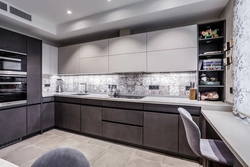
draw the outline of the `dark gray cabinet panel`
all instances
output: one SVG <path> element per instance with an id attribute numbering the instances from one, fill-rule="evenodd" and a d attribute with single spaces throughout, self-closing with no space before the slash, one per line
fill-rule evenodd
<path id="1" fill-rule="evenodd" d="M 102 101 L 100 100 L 84 99 L 81 99 L 81 104 L 86 105 L 100 106 L 102 106 Z"/>
<path id="2" fill-rule="evenodd" d="M 186 106 L 185 106 L 178 106 L 181 107 L 187 110 L 191 115 L 196 116 L 200 116 L 201 108 L 201 107 Z"/>
<path id="3" fill-rule="evenodd" d="M 121 109 L 103 108 L 103 118 L 101 119 L 108 121 L 123 123 L 128 124 L 137 125 L 142 126 L 143 124 L 143 112 L 141 111 L 127 110 Z"/>
<path id="4" fill-rule="evenodd" d="M 41 103 L 42 91 L 42 66 L 42 42 L 43 41 L 28 37 L 27 38 L 27 104 L 36 104 Z"/>
<path id="5" fill-rule="evenodd" d="M 142 140 L 143 128 L 141 127 L 132 126 L 119 124 L 107 122 L 102 121 L 103 131 L 103 137 L 107 137 L 108 138 L 125 142 L 140 145 L 142 145 Z"/>
<path id="6" fill-rule="evenodd" d="M 1 49 L 9 51 L 22 53 L 26 53 L 26 36 L 20 34 L 7 30 L 0 28 L 0 49 Z"/>
<path id="7" fill-rule="evenodd" d="M 185 155 L 191 156 L 193 157 L 197 157 L 197 156 L 191 149 L 188 143 L 186 136 L 186 134 L 183 122 L 182 121 L 180 115 L 179 117 L 179 153 Z M 194 117 L 194 116 L 192 117 L 195 123 L 200 127 L 200 122 L 199 124 L 200 120 L 199 117 Z"/>
<path id="8" fill-rule="evenodd" d="M 39 132 L 41 129 L 40 121 L 41 119 L 41 114 L 40 109 L 41 111 L 41 106 L 39 105 L 34 105 L 32 106 L 28 106 L 27 109 L 27 134 L 31 134 L 37 132 Z"/>
<path id="9" fill-rule="evenodd" d="M 63 126 L 63 103 L 57 102 L 55 102 L 55 126 L 60 127 L 62 128 Z"/>
<path id="10" fill-rule="evenodd" d="M 65 103 L 63 105 L 63 127 L 67 129 L 78 131 L 80 131 L 80 105 L 73 104 L 69 104 Z"/>
<path id="11" fill-rule="evenodd" d="M 125 102 L 108 101 L 107 101 L 102 101 L 102 106 L 109 107 L 119 108 L 130 109 L 142 110 L 143 108 L 143 104 L 139 103 Z"/>
<path id="12" fill-rule="evenodd" d="M 148 111 L 161 112 L 172 113 L 176 113 L 177 115 L 178 111 L 178 106 L 174 105 L 169 105 L 153 104 L 144 104 L 144 110 Z"/>
<path id="13" fill-rule="evenodd" d="M 178 153 L 178 115 L 171 114 L 155 113 L 148 112 L 144 112 L 144 146 L 167 151 Z"/>
<path id="14" fill-rule="evenodd" d="M 100 107 L 85 106 L 81 106 L 81 131 L 87 133 L 100 136 L 102 135 L 102 108 Z"/>
<path id="15" fill-rule="evenodd" d="M 55 107 L 54 102 L 49 102 L 51 103 L 45 103 L 43 104 L 42 113 L 42 128 L 43 130 L 55 126 Z"/>
<path id="16" fill-rule="evenodd" d="M 55 101 L 57 102 L 61 102 L 70 103 L 80 104 L 81 100 L 80 98 L 74 98 L 60 97 L 55 97 Z"/>
<path id="17" fill-rule="evenodd" d="M 54 102 L 54 97 L 43 97 L 43 102 Z"/>
<path id="18" fill-rule="evenodd" d="M 0 140 L 0 144 L 1 144 L 26 136 L 26 107 L 20 107 L 22 108 L 18 108 L 3 110 L 0 111 L 0 133 L 1 135 Z"/>

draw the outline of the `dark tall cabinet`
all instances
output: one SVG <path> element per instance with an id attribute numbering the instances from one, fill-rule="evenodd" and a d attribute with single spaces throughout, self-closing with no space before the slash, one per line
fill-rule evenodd
<path id="1" fill-rule="evenodd" d="M 33 104 L 39 104 L 41 103 L 42 91 L 42 47 L 42 41 L 40 40 L 28 37 L 27 38 L 27 103 L 28 105 Z"/>

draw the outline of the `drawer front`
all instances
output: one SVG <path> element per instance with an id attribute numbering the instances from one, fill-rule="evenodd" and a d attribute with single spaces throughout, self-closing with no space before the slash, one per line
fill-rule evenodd
<path id="1" fill-rule="evenodd" d="M 103 108 L 102 111 L 102 119 L 108 121 L 123 123 L 128 124 L 137 125 L 142 126 L 143 124 L 143 112 L 141 111 L 127 110 L 121 109 Z"/>
<path id="2" fill-rule="evenodd" d="M 187 110 L 191 115 L 196 116 L 200 116 L 201 108 L 199 107 L 185 106 L 178 106 L 181 107 Z"/>
<path id="3" fill-rule="evenodd" d="M 82 99 L 77 98 L 73 98 L 63 97 L 55 97 L 55 101 L 58 102 L 62 102 L 71 103 L 80 104 L 81 100 Z"/>
<path id="4" fill-rule="evenodd" d="M 54 101 L 54 97 L 43 97 L 43 102 L 53 102 Z"/>
<path id="5" fill-rule="evenodd" d="M 104 137 L 108 138 L 125 142 L 140 145 L 142 145 L 142 131 L 143 131 L 142 127 L 138 127 L 126 125 L 119 124 L 106 122 L 103 121 L 102 123 L 103 129 L 103 137 Z"/>
<path id="6" fill-rule="evenodd" d="M 100 100 L 84 99 L 81 99 L 81 104 L 86 105 L 100 106 L 102 105 L 102 101 Z"/>
<path id="7" fill-rule="evenodd" d="M 178 106 L 173 105 L 169 105 L 153 104 L 144 104 L 144 110 L 149 111 L 163 112 L 170 113 L 176 113 L 177 115 L 178 111 Z"/>
<path id="8" fill-rule="evenodd" d="M 102 106 L 109 107 L 120 108 L 127 109 L 131 109 L 142 110 L 143 108 L 143 104 L 139 103 L 127 102 L 122 102 L 106 101 L 102 101 Z"/>

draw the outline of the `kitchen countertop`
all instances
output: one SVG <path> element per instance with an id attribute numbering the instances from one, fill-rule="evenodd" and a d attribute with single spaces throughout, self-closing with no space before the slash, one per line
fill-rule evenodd
<path id="1" fill-rule="evenodd" d="M 164 97 L 146 96 L 145 98 L 141 99 L 134 99 L 116 98 L 112 98 L 110 97 L 106 94 L 91 94 L 93 93 L 86 95 L 73 95 L 78 93 L 76 92 L 65 92 L 61 93 L 49 92 L 44 92 L 42 97 L 47 97 L 56 96 L 60 97 L 79 98 L 88 99 L 103 100 L 116 101 L 129 102 L 144 103 L 163 104 L 174 105 L 193 106 L 202 107 L 202 110 L 215 110 L 226 111 L 230 111 L 232 110 L 232 106 L 228 104 L 218 101 L 203 101 L 191 100 L 187 98 L 175 97 Z"/>
<path id="2" fill-rule="evenodd" d="M 250 157 L 249 159 L 250 151 L 249 141 L 250 137 L 250 124 L 244 121 L 240 118 L 236 116 L 234 116 L 232 112 L 219 111 L 203 110 L 202 109 L 202 114 L 208 122 L 213 128 L 221 138 L 234 155 L 240 163 L 244 166 L 250 166 Z"/>

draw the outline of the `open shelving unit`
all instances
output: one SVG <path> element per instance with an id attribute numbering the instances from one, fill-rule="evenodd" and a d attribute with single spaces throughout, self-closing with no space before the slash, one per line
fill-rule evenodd
<path id="1" fill-rule="evenodd" d="M 223 65 L 223 59 L 225 58 L 225 54 L 223 51 L 223 46 L 226 41 L 225 37 L 226 33 L 225 20 L 221 20 L 223 21 L 212 22 L 198 25 L 198 60 L 197 64 L 198 68 L 198 85 L 197 92 L 201 94 L 203 92 L 211 91 L 215 91 L 218 93 L 219 97 L 219 101 L 224 101 L 225 97 L 225 71 Z M 203 69 L 203 64 L 204 66 L 203 60 L 207 60 L 209 59 L 221 59 L 221 69 L 217 69 L 213 70 Z M 217 78 L 220 83 L 220 85 L 201 85 L 200 82 L 200 75 L 204 73 L 209 77 L 213 77 Z M 219 29 L 218 33 L 219 37 L 215 38 L 200 39 L 200 32 L 208 30 L 209 29 Z M 204 53 L 208 52 L 212 52 L 215 51 L 221 51 L 221 53 L 207 54 Z M 198 95 L 196 100 L 200 100 Z M 202 66 L 201 64 L 202 61 Z"/>

